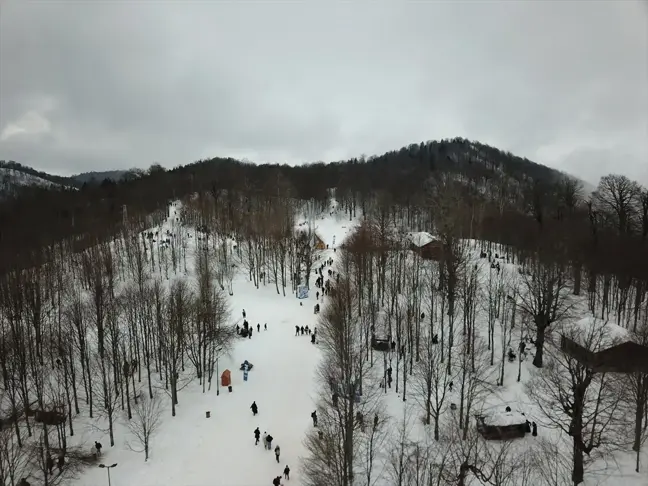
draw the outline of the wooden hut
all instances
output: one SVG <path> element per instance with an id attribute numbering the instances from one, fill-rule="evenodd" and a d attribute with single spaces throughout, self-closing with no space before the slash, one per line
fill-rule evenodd
<path id="1" fill-rule="evenodd" d="M 476 416 L 478 432 L 487 440 L 508 440 L 516 438 L 524 438 L 526 431 L 526 425 L 527 419 L 523 414 L 513 411 L 512 412 L 494 413 L 490 413 Z"/>
<path id="2" fill-rule="evenodd" d="M 414 232 L 408 234 L 408 239 L 410 243 L 410 249 L 420 255 L 422 259 L 439 261 L 442 257 L 443 247 L 441 240 L 427 232 Z"/>
<path id="3" fill-rule="evenodd" d="M 574 325 L 567 328 L 561 337 L 561 350 L 587 368 L 598 373 L 612 372 L 617 373 L 634 373 L 639 372 L 648 373 L 648 346 L 629 341 L 626 330 L 614 324 L 605 323 L 593 318 L 586 318 L 580 320 Z"/>

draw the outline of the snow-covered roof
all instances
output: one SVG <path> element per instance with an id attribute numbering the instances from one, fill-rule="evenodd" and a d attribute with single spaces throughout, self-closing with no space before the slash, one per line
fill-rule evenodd
<path id="1" fill-rule="evenodd" d="M 523 424 L 527 421 L 527 417 L 521 413 L 516 411 L 506 412 L 505 411 L 500 413 L 496 412 L 493 412 L 483 415 L 483 420 L 485 425 L 492 426 L 505 426 Z"/>
<path id="2" fill-rule="evenodd" d="M 434 236 L 427 232 L 412 232 L 408 234 L 408 238 L 412 244 L 420 248 L 434 241 L 438 241 L 438 238 Z"/>
<path id="3" fill-rule="evenodd" d="M 563 334 L 573 341 L 591 351 L 596 352 L 606 349 L 626 341 L 631 340 L 627 330 L 612 322 L 606 321 L 590 316 L 588 316 L 572 323 L 563 325 Z"/>

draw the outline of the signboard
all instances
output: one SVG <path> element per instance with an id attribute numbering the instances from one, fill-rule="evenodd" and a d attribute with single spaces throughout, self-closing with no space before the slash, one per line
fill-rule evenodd
<path id="1" fill-rule="evenodd" d="M 308 287 L 304 285 L 300 285 L 297 289 L 297 298 L 299 299 L 303 299 L 308 298 Z"/>

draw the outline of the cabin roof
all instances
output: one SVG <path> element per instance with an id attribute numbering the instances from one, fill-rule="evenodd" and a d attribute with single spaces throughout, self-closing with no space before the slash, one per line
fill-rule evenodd
<path id="1" fill-rule="evenodd" d="M 562 336 L 561 347 L 563 351 L 584 365 L 597 372 L 614 372 L 621 373 L 648 372 L 648 347 L 631 341 L 628 331 L 615 324 L 605 323 L 593 318 L 585 318 L 577 322 L 572 326 L 568 326 Z M 601 326 L 597 330 L 595 326 Z"/>
<path id="2" fill-rule="evenodd" d="M 414 245 L 419 248 L 423 247 L 434 241 L 438 241 L 438 238 L 434 236 L 427 232 L 410 232 L 407 236 L 410 242 Z"/>

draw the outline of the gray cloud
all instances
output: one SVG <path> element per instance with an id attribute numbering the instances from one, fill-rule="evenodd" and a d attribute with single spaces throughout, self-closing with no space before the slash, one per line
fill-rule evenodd
<path id="1" fill-rule="evenodd" d="M 36 168 L 63 173 L 150 165 L 154 161 L 170 167 L 208 156 L 231 155 L 257 160 L 296 163 L 378 153 L 412 142 L 458 136 L 485 142 L 595 182 L 604 173 L 619 172 L 648 183 L 648 10 L 643 2 L 505 2 L 495 3 L 275 1 L 179 2 L 146 0 L 102 2 L 5 0 L 0 17 L 0 158 L 16 160 Z"/>

